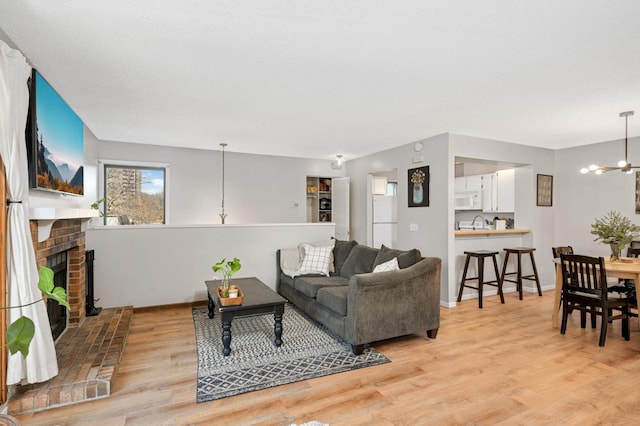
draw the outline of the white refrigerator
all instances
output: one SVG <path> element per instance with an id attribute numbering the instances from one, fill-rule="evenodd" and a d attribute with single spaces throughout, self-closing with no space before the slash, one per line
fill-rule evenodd
<path id="1" fill-rule="evenodd" d="M 379 248 L 383 244 L 390 248 L 395 248 L 397 244 L 397 196 L 373 195 L 373 247 Z"/>

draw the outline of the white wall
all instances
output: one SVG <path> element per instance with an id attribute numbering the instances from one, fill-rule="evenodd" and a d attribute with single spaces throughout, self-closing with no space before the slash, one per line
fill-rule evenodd
<path id="1" fill-rule="evenodd" d="M 521 245 L 537 248 L 534 254 L 542 288 L 554 288 L 555 278 L 555 271 L 551 262 L 551 248 L 555 243 L 555 225 L 554 218 L 558 211 L 555 193 L 552 207 L 536 207 L 536 174 L 554 175 L 555 155 L 553 150 L 469 136 L 451 134 L 449 138 L 450 148 L 449 159 L 451 184 L 449 188 L 451 202 L 449 207 L 450 217 L 454 217 L 453 197 L 454 193 L 453 185 L 454 173 L 453 163 L 456 156 L 499 162 L 524 164 L 528 166 L 516 168 L 515 179 L 515 220 L 517 228 L 531 228 L 531 233 L 522 235 Z M 455 262 L 450 262 L 449 291 L 448 306 L 455 305 L 456 291 L 459 285 L 459 278 L 455 272 Z M 449 239 L 449 256 L 455 256 L 455 239 L 451 231 Z M 525 285 L 533 288 L 534 282 L 526 282 Z M 558 186 L 558 180 L 554 178 L 554 187 Z M 452 230 L 453 224 L 449 224 Z"/>
<path id="2" fill-rule="evenodd" d="M 239 257 L 243 268 L 233 276 L 237 278 L 256 276 L 274 290 L 276 281 L 276 250 L 280 248 L 295 248 L 301 242 L 329 241 L 335 230 L 335 225 L 327 223 L 310 224 L 227 225 L 191 226 L 150 226 L 88 229 L 86 236 L 86 246 L 95 249 L 95 297 L 100 299 L 95 306 L 108 307 L 131 305 L 139 307 L 207 300 L 204 281 L 213 279 L 215 275 L 210 267 L 224 258 Z"/>
<path id="3" fill-rule="evenodd" d="M 453 134 L 444 134 L 422 140 L 423 150 L 416 154 L 413 142 L 396 148 L 347 162 L 347 173 L 352 182 L 352 236 L 361 243 L 366 241 L 367 206 L 366 185 L 368 173 L 398 168 L 398 247 L 407 249 L 415 247 L 421 250 L 424 256 L 436 256 L 442 259 L 441 303 L 445 306 L 454 306 L 457 293 L 456 256 L 454 232 L 454 198 L 455 156 L 502 162 L 520 163 L 530 165 L 517 170 L 516 177 L 516 205 L 518 226 L 532 229 L 532 233 L 522 237 L 522 243 L 537 248 L 536 255 L 538 270 L 544 285 L 554 285 L 554 271 L 550 262 L 544 262 L 550 255 L 554 237 L 554 207 L 535 207 L 535 174 L 554 174 L 554 151 L 487 139 Z M 408 208 L 407 169 L 430 165 L 430 207 Z M 420 155 L 424 155 L 424 162 L 414 164 L 411 159 Z M 417 225 L 417 231 L 411 231 L 411 224 Z"/>
<path id="4" fill-rule="evenodd" d="M 612 210 L 616 210 L 630 218 L 633 223 L 640 224 L 640 217 L 635 211 L 635 197 L 636 191 L 635 174 L 628 175 L 615 170 L 602 175 L 588 174 L 584 175 L 579 172 L 581 168 L 594 163 L 614 167 L 624 156 L 624 147 L 622 139 L 579 147 L 564 149 L 556 151 L 555 183 L 554 203 L 557 207 L 557 213 L 554 218 L 556 233 L 554 240 L 555 245 L 571 245 L 576 252 L 594 256 L 610 256 L 610 250 L 607 245 L 594 241 L 595 236 L 589 233 L 594 220 Z M 635 165 L 640 165 L 640 154 L 636 147 L 640 145 L 640 137 L 629 138 L 629 161 Z"/>
<path id="5" fill-rule="evenodd" d="M 239 277 L 256 276 L 274 288 L 275 283 L 275 253 L 278 248 L 295 247 L 300 243 L 327 239 L 334 234 L 334 224 L 311 225 L 306 223 L 306 175 L 334 177 L 345 174 L 330 168 L 331 161 L 233 153 L 225 150 L 225 212 L 229 215 L 224 226 L 208 226 L 220 223 L 221 181 L 221 152 L 149 145 L 99 141 L 97 158 L 104 160 L 122 160 L 170 164 L 169 191 L 170 226 L 123 228 L 101 227 L 87 230 L 86 249 L 94 249 L 96 258 L 95 279 L 95 293 L 102 307 L 126 305 L 147 306 L 206 299 L 203 281 L 213 277 L 211 266 L 224 257 L 239 257 L 244 265 Z M 240 224 L 271 224 L 245 226 Z"/>
<path id="6" fill-rule="evenodd" d="M 225 211 L 228 215 L 226 224 L 249 223 L 279 223 L 306 222 L 306 176 L 340 177 L 344 175 L 344 171 L 331 169 L 331 160 L 322 160 L 234 153 L 229 145 L 225 150 Z M 220 224 L 222 167 L 221 150 L 202 150 L 118 142 L 100 141 L 98 147 L 98 157 L 102 160 L 116 160 L 141 161 L 170 164 L 170 212 L 170 224 Z"/>
<path id="7" fill-rule="evenodd" d="M 447 247 L 448 228 L 447 197 L 448 176 L 447 147 L 447 134 L 423 140 L 423 148 L 421 152 L 414 152 L 414 143 L 406 144 L 395 148 L 347 162 L 347 173 L 351 181 L 351 237 L 362 244 L 368 244 L 367 235 L 368 195 L 369 174 L 387 170 L 397 169 L 398 183 L 398 199 L 397 229 L 398 239 L 397 248 L 402 249 L 418 248 L 424 256 L 440 257 L 443 261 L 441 297 L 446 297 L 448 276 L 447 265 L 448 258 Z M 429 199 L 430 207 L 408 207 L 408 169 L 430 166 Z M 413 163 L 412 158 L 423 155 L 424 161 Z M 411 224 L 417 226 L 417 231 L 411 231 Z"/>

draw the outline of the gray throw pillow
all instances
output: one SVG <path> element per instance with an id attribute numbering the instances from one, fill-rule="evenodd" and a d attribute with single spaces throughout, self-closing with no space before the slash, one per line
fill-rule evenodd
<path id="1" fill-rule="evenodd" d="M 369 273 L 373 271 L 373 264 L 378 254 L 378 249 L 373 248 L 362 245 L 355 245 L 341 268 L 340 275 L 345 278 L 349 278 L 353 275 L 364 273 Z"/>
<path id="2" fill-rule="evenodd" d="M 421 254 L 419 250 L 413 249 L 405 251 L 394 249 L 389 248 L 384 245 L 382 245 L 374 262 L 373 268 L 392 259 L 396 257 L 398 258 L 398 264 L 401 270 L 402 269 L 409 267 L 418 262 L 421 258 Z"/>
<path id="3" fill-rule="evenodd" d="M 346 241 L 335 239 L 334 256 L 334 260 L 335 274 L 340 275 L 341 270 L 345 262 L 353 248 L 358 244 L 356 240 Z"/>

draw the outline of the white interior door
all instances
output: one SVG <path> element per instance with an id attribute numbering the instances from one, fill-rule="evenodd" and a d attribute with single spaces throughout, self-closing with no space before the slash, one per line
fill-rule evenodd
<path id="1" fill-rule="evenodd" d="M 332 209 L 333 221 L 335 224 L 335 238 L 341 240 L 350 240 L 349 197 L 349 177 L 345 177 L 341 178 L 332 178 Z"/>

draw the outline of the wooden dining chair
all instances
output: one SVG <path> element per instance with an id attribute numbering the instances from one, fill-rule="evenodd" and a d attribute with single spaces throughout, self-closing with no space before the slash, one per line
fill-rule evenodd
<path id="1" fill-rule="evenodd" d="M 636 282 L 632 279 L 621 279 L 618 286 L 613 286 L 615 287 L 610 290 L 618 292 L 625 295 L 629 300 L 629 305 L 630 309 L 638 309 L 636 289 Z M 627 250 L 627 253 L 626 257 L 632 258 L 636 258 L 640 257 L 640 246 L 635 246 L 631 245 Z M 630 311 L 629 316 L 638 317 L 638 313 Z M 635 244 L 640 242 L 634 241 Z"/>
<path id="2" fill-rule="evenodd" d="M 572 246 L 557 246 L 552 248 L 553 259 L 559 258 L 561 254 L 573 254 L 574 252 Z M 596 328 L 596 316 L 592 314 L 591 319 L 592 328 Z M 562 296 L 559 303 L 558 309 L 560 309 L 562 305 Z M 569 310 L 569 314 L 573 313 L 571 307 Z"/>
<path id="3" fill-rule="evenodd" d="M 558 246 L 556 247 L 552 247 L 553 258 L 557 258 L 560 257 L 560 254 L 573 254 L 574 252 L 572 246 Z"/>
<path id="4" fill-rule="evenodd" d="M 562 313 L 561 334 L 565 335 L 569 310 L 579 310 L 581 314 L 581 327 L 586 328 L 586 316 L 587 312 L 601 317 L 601 326 L 599 342 L 599 346 L 604 346 L 609 322 L 618 319 L 622 320 L 622 335 L 625 340 L 630 340 L 629 323 L 629 306 L 627 297 L 617 297 L 608 291 L 604 259 L 603 257 L 593 257 L 575 254 L 560 254 L 562 274 L 562 299 L 563 309 Z M 612 310 L 619 311 L 619 314 L 611 314 Z"/>

